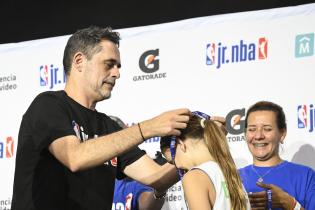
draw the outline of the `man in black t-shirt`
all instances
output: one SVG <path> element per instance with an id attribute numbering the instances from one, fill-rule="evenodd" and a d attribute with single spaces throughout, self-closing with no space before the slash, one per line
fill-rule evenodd
<path id="1" fill-rule="evenodd" d="M 115 186 L 113 202 L 112 210 L 126 210 L 124 209 L 133 210 L 161 210 L 164 203 L 166 192 L 159 192 L 153 189 L 127 177 L 120 180 L 115 180 Z M 164 165 L 167 161 L 162 156 L 162 152 L 157 152 L 155 156 L 154 161 L 160 165 Z M 120 127 L 125 128 L 129 127 L 118 117 L 114 116 L 108 116 L 116 122 L 117 122 Z"/>
<path id="2" fill-rule="evenodd" d="M 39 94 L 33 101 L 23 117 L 20 127 L 17 151 L 12 203 L 11 210 L 111 210 L 115 177 L 122 177 L 126 175 L 142 183 L 150 186 L 163 192 L 177 180 L 175 167 L 169 164 L 159 166 L 136 146 L 146 139 L 154 136 L 179 135 L 181 129 L 185 128 L 191 112 L 185 108 L 165 112 L 151 119 L 147 120 L 123 130 L 112 120 L 107 115 L 98 112 L 95 108 L 97 102 L 110 98 L 111 93 L 116 81 L 120 76 L 119 34 L 108 28 L 89 27 L 76 32 L 69 39 L 64 52 L 63 64 L 67 79 L 64 91 L 52 91 Z"/>

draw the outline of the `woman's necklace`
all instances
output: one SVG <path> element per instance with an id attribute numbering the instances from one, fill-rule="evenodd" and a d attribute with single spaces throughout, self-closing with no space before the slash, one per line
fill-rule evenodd
<path id="1" fill-rule="evenodd" d="M 257 181 L 261 183 L 262 182 L 264 181 L 263 178 L 264 177 L 272 171 L 275 167 L 270 168 L 267 172 L 262 175 L 260 175 L 254 167 L 252 164 L 252 169 L 257 175 L 259 177 Z"/>
<path id="2" fill-rule="evenodd" d="M 254 165 L 252 165 L 252 170 L 256 173 L 259 178 L 256 180 L 261 183 L 264 181 L 263 177 L 264 177 L 268 174 L 274 169 L 277 168 L 278 165 L 284 161 L 281 161 L 281 162 L 274 166 L 273 166 L 266 172 L 262 175 L 258 173 L 258 172 L 254 167 Z"/>

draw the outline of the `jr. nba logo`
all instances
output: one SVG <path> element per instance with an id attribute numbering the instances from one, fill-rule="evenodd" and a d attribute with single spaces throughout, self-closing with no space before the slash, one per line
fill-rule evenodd
<path id="1" fill-rule="evenodd" d="M 308 108 L 307 105 L 299 105 L 297 109 L 298 117 L 298 128 L 303 129 L 307 129 L 310 131 L 308 132 L 313 132 L 314 128 L 314 123 L 315 113 L 314 109 L 313 104 L 310 104 Z"/>
<path id="2" fill-rule="evenodd" d="M 48 89 L 52 89 L 56 86 L 54 85 L 64 84 L 66 81 L 66 77 L 65 72 L 61 69 L 57 67 L 56 67 L 52 64 L 50 65 L 41 65 L 39 68 L 40 78 L 40 86 L 45 86 L 50 88 Z"/>

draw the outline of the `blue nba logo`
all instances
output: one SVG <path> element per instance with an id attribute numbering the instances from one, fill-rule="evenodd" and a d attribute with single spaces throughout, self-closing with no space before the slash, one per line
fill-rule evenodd
<path id="1" fill-rule="evenodd" d="M 314 128 L 314 123 L 315 113 L 314 109 L 313 104 L 310 104 L 308 109 L 307 105 L 299 105 L 297 109 L 298 119 L 298 128 L 302 129 L 306 129 L 309 128 L 309 132 L 313 132 Z"/>
<path id="2" fill-rule="evenodd" d="M 44 86 L 48 85 L 49 74 L 48 70 L 48 66 L 46 65 L 42 65 L 39 70 L 40 72 L 40 86 Z"/>
<path id="3" fill-rule="evenodd" d="M 307 128 L 307 106 L 305 105 L 299 105 L 298 108 L 298 128 Z"/>
<path id="4" fill-rule="evenodd" d="M 215 64 L 215 44 L 213 43 L 209 43 L 211 44 L 207 44 L 206 49 L 206 65 L 211 65 Z"/>

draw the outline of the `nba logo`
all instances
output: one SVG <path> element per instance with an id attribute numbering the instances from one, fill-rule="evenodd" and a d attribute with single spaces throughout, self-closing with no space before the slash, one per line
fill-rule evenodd
<path id="1" fill-rule="evenodd" d="M 131 210 L 131 205 L 133 197 L 133 195 L 134 194 L 130 193 L 126 196 L 125 206 L 125 210 Z"/>
<path id="2" fill-rule="evenodd" d="M 207 44 L 206 49 L 206 65 L 213 65 L 215 62 L 215 44 L 213 43 L 209 43 L 211 44 Z"/>
<path id="3" fill-rule="evenodd" d="M 112 166 L 117 167 L 117 157 L 116 157 L 112 159 L 111 158 L 110 162 Z"/>
<path id="4" fill-rule="evenodd" d="M 42 65 L 44 66 L 40 66 L 40 86 L 44 86 L 48 85 L 48 66 L 46 65 Z"/>
<path id="5" fill-rule="evenodd" d="M 261 59 L 266 59 L 267 57 L 268 42 L 266 38 L 262 37 L 263 38 L 259 38 L 258 51 L 258 58 Z"/>
<path id="6" fill-rule="evenodd" d="M 72 124 L 72 125 L 78 139 L 79 138 L 81 140 L 82 140 L 80 134 L 80 127 L 73 119 Z"/>
<path id="7" fill-rule="evenodd" d="M 299 105 L 297 109 L 298 113 L 298 128 L 307 128 L 307 106 L 305 105 Z"/>

